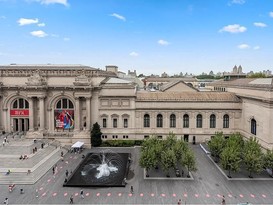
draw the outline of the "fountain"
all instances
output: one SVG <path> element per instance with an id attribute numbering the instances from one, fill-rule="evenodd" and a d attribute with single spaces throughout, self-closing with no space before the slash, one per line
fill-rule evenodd
<path id="1" fill-rule="evenodd" d="M 124 181 L 125 176 L 128 170 L 128 161 L 129 153 L 116 153 L 109 149 L 94 153 L 89 153 L 83 161 L 79 165 L 73 174 L 63 186 L 80 186 L 82 187 L 86 186 L 95 187 L 108 187 L 121 186 L 125 186 Z"/>

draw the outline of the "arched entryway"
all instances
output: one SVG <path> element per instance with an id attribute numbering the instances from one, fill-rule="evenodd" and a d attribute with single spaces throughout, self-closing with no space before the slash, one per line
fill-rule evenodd
<path id="1" fill-rule="evenodd" d="M 24 131 L 28 131 L 29 129 L 29 102 L 23 98 L 16 98 L 11 104 L 10 114 L 11 122 L 11 131 L 15 132 L 20 131 L 18 132 Z"/>

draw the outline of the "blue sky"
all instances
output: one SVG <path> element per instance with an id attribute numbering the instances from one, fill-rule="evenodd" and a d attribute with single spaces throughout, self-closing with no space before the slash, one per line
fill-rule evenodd
<path id="1" fill-rule="evenodd" d="M 242 65 L 244 73 L 250 71 L 273 70 L 273 0 L 0 0 L 0 65 L 13 63 L 22 64 L 44 64 L 48 63 L 65 64 L 81 64 L 103 69 L 108 65 L 117 65 L 121 71 L 136 70 L 138 74 L 162 74 L 165 70 L 168 74 L 189 73 L 197 74 L 212 71 L 216 72 L 231 71 L 234 65 Z"/>

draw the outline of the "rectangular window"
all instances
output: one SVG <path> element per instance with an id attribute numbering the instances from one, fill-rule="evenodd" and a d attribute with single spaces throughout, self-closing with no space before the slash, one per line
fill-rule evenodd
<path id="1" fill-rule="evenodd" d="M 117 128 L 117 119 L 115 117 L 113 120 L 113 128 Z"/>
<path id="2" fill-rule="evenodd" d="M 103 128 L 106 128 L 107 126 L 107 119 L 105 118 L 103 118 Z"/>
<path id="3" fill-rule="evenodd" d="M 128 128 L 128 119 L 126 118 L 123 120 L 124 124 L 124 128 Z"/>
<path id="4" fill-rule="evenodd" d="M 148 139 L 149 137 L 149 135 L 145 135 L 144 138 L 144 139 Z"/>

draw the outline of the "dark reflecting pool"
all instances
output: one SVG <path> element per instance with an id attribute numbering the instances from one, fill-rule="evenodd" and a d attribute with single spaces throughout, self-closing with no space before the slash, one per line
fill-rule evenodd
<path id="1" fill-rule="evenodd" d="M 62 186 L 69 186 L 90 187 L 120 187 L 125 186 L 124 179 L 128 171 L 128 163 L 129 153 L 116 153 L 110 150 L 106 150 L 98 153 L 89 153 L 72 174 L 72 176 L 67 180 L 69 181 Z"/>

